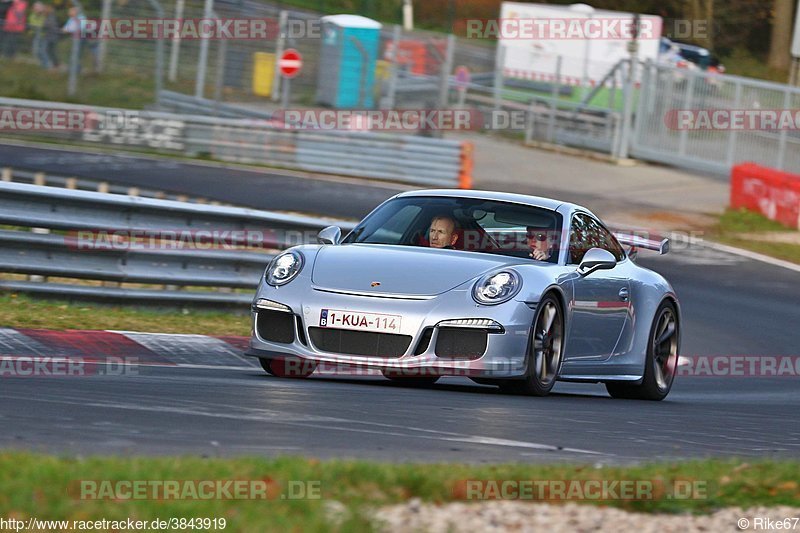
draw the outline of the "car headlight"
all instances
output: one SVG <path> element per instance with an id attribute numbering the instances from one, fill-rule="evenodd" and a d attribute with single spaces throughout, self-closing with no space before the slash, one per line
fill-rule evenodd
<path id="1" fill-rule="evenodd" d="M 505 270 L 486 275 L 477 282 L 473 289 L 473 297 L 476 302 L 486 305 L 493 305 L 502 303 L 507 301 L 514 297 L 519 291 L 522 284 L 521 279 L 517 273 L 511 270 Z"/>
<path id="2" fill-rule="evenodd" d="M 302 254 L 296 251 L 289 251 L 278 256 L 268 265 L 265 276 L 266 281 L 269 285 L 276 286 L 280 286 L 288 283 L 297 276 L 303 266 L 304 260 Z"/>

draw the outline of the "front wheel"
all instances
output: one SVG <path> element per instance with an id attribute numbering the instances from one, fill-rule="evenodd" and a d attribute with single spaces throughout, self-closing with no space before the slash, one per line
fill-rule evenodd
<path id="1" fill-rule="evenodd" d="M 677 367 L 680 338 L 680 327 L 675 307 L 671 302 L 665 301 L 658 308 L 651 329 L 646 357 L 644 375 L 641 384 L 632 384 L 617 382 L 606 383 L 606 387 L 610 395 L 615 398 L 651 400 L 658 401 L 663 400 L 671 390 Z"/>
<path id="2" fill-rule="evenodd" d="M 559 301 L 553 294 L 548 294 L 543 298 L 538 307 L 533 323 L 528 349 L 526 375 L 523 380 L 511 380 L 505 381 L 500 384 L 501 389 L 508 392 L 538 396 L 545 396 L 552 390 L 559 372 L 562 359 L 564 343 L 564 318 Z"/>

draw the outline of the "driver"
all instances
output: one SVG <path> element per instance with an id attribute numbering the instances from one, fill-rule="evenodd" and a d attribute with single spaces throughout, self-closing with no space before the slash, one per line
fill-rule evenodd
<path id="1" fill-rule="evenodd" d="M 529 250 L 529 257 L 539 261 L 549 261 L 551 257 L 551 246 L 550 241 L 551 233 L 549 230 L 532 226 L 526 227 L 526 237 Z"/>
<path id="2" fill-rule="evenodd" d="M 457 228 L 457 223 L 454 218 L 447 215 L 438 215 L 432 218 L 429 233 L 429 246 L 435 248 L 452 249 L 458 239 L 458 235 L 455 233 Z"/>

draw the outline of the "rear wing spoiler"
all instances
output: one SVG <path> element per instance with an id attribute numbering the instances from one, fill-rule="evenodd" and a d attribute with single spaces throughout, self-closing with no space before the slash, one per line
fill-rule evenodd
<path id="1" fill-rule="evenodd" d="M 654 239 L 649 238 L 639 235 L 628 233 L 614 233 L 614 235 L 621 244 L 637 248 L 641 248 L 659 252 L 662 256 L 670 251 L 670 241 L 668 238 Z"/>

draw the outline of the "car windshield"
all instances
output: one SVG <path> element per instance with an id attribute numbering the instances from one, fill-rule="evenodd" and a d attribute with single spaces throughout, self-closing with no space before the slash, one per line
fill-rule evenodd
<path id="1" fill-rule="evenodd" d="M 365 219 L 344 239 L 343 243 L 369 243 L 444 248 L 529 258 L 534 258 L 533 250 L 538 247 L 543 252 L 535 257 L 544 261 L 557 262 L 562 222 L 562 216 L 553 210 L 492 200 L 443 197 L 402 197 L 387 202 Z"/>

